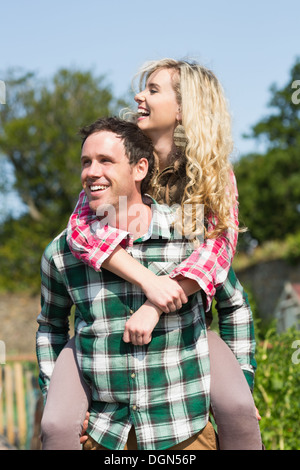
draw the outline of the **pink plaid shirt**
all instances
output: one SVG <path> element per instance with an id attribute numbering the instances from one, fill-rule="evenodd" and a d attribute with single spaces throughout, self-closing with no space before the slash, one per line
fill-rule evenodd
<path id="1" fill-rule="evenodd" d="M 109 226 L 101 227 L 94 213 L 90 210 L 88 201 L 83 190 L 82 191 L 74 211 L 70 217 L 67 229 L 67 241 L 74 256 L 90 266 L 96 271 L 100 271 L 103 262 L 115 249 L 119 245 L 124 248 L 132 244 L 132 240 L 128 232 Z M 216 239 L 206 239 L 186 260 L 181 263 L 171 272 L 170 277 L 175 278 L 181 276 L 195 280 L 206 295 L 207 302 L 205 311 L 209 311 L 217 287 L 225 281 L 235 253 L 238 235 L 238 230 L 230 228 Z M 233 210 L 232 217 L 238 229 L 238 202 Z M 232 172 L 233 185 L 237 201 L 238 195 L 235 176 Z M 214 221 L 212 217 L 209 221 L 208 232 L 214 228 Z"/>

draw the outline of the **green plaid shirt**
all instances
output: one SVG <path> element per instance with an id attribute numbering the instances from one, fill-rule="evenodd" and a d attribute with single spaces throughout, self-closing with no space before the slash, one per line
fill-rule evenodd
<path id="1" fill-rule="evenodd" d="M 135 426 L 139 450 L 153 450 L 166 449 L 188 438 L 204 428 L 208 420 L 210 403 L 210 368 L 205 314 L 200 291 L 189 297 L 189 301 L 178 311 L 163 315 L 153 332 L 151 344 L 142 347 L 124 343 L 122 338 L 126 321 L 146 300 L 142 290 L 104 269 L 97 272 L 73 256 L 66 241 L 65 230 L 46 248 L 41 265 L 42 289 L 42 309 L 38 318 L 37 353 L 40 369 L 40 384 L 45 397 L 57 356 L 68 340 L 69 318 L 72 306 L 75 305 L 75 333 L 78 362 L 84 378 L 93 391 L 88 432 L 94 439 L 109 449 L 119 450 L 124 448 L 130 427 Z M 242 288 L 231 269 L 227 279 L 217 294 L 221 335 L 234 352 L 242 367 L 251 388 L 252 387 L 255 367 L 254 352 L 255 346 L 251 311 Z M 192 248 L 186 240 L 175 239 L 169 226 L 170 208 L 154 204 L 152 208 L 152 222 L 148 233 L 127 249 L 138 261 L 157 274 L 168 274 L 191 253 Z"/>

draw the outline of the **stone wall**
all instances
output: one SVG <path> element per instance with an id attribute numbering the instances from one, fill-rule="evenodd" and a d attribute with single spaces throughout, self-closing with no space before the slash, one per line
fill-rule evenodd
<path id="1" fill-rule="evenodd" d="M 238 277 L 247 292 L 247 288 L 251 290 L 251 292 L 255 299 L 260 316 L 264 319 L 269 320 L 273 317 L 274 311 L 283 289 L 284 283 L 288 281 L 298 283 L 300 282 L 300 262 L 296 265 L 292 265 L 282 260 L 275 260 L 266 262 L 238 271 L 237 272 Z"/>
<path id="2" fill-rule="evenodd" d="M 24 294 L 0 294 L 0 340 L 4 341 L 7 355 L 15 355 L 30 354 L 35 355 L 35 339 L 36 331 L 38 326 L 36 320 L 40 310 L 40 296 L 34 296 L 34 297 Z"/>
<path id="3" fill-rule="evenodd" d="M 32 297 L 28 295 L 16 294 L 0 294 L 0 340 L 5 342 L 7 354 L 31 354 L 35 355 L 35 338 L 37 327 L 36 319 L 40 310 L 40 296 Z M 246 291 L 250 290 L 255 299 L 261 317 L 268 320 L 272 318 L 276 305 L 284 285 L 285 281 L 300 282 L 300 262 L 297 266 L 292 266 L 281 260 L 276 260 L 262 263 L 236 272 Z"/>

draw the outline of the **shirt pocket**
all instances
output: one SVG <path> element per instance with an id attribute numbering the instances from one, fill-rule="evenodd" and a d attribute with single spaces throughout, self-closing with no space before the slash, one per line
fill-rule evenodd
<path id="1" fill-rule="evenodd" d="M 148 266 L 148 269 L 157 275 L 167 275 L 171 273 L 177 266 L 180 263 L 177 263 L 173 261 L 169 261 L 167 262 L 150 262 Z"/>

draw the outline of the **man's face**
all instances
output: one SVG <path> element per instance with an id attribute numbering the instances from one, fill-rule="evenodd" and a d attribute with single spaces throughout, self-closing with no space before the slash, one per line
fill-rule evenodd
<path id="1" fill-rule="evenodd" d="M 113 132 L 105 131 L 101 131 L 92 134 L 86 139 L 82 148 L 81 159 L 82 170 L 81 175 L 82 185 L 87 195 L 91 210 L 96 211 L 99 206 L 108 204 L 113 206 L 117 211 L 120 196 L 127 196 L 127 203 L 134 202 L 140 194 L 139 185 L 136 184 L 139 180 L 138 165 L 130 165 L 124 147 L 122 140 Z"/>

